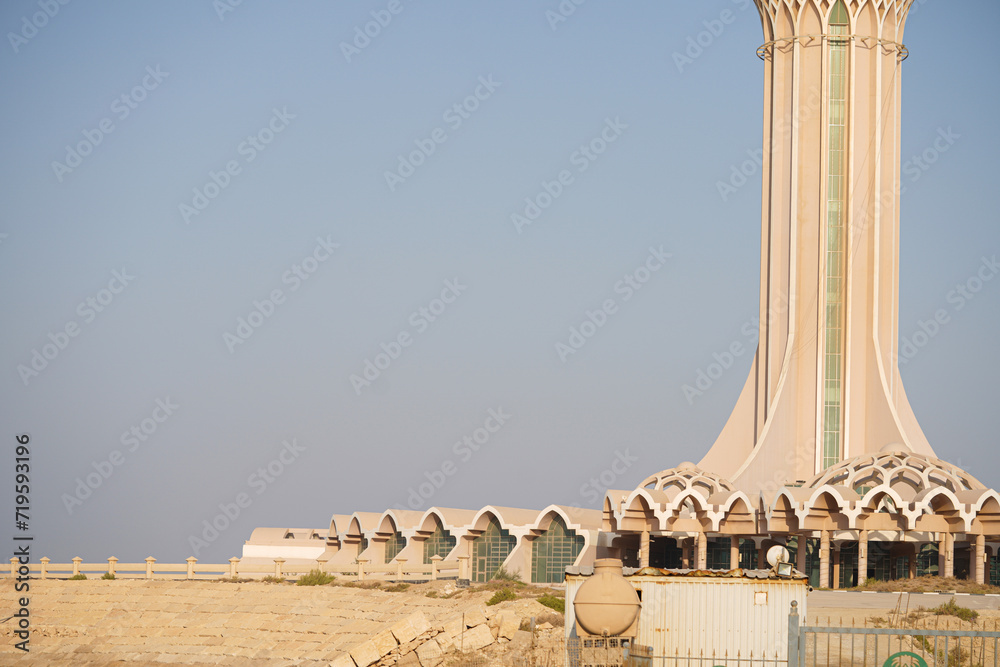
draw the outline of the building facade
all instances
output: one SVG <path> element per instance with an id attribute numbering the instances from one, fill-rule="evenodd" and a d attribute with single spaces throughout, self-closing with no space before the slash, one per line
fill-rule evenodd
<path id="1" fill-rule="evenodd" d="M 1000 584 L 1000 496 L 967 473 L 939 459 L 923 433 L 908 402 L 898 369 L 901 71 L 908 52 L 902 42 L 906 18 L 914 0 L 754 0 L 762 20 L 764 43 L 757 52 L 764 64 L 763 155 L 759 344 L 745 385 L 718 439 L 698 464 L 684 463 L 648 477 L 637 489 L 607 491 L 601 512 L 551 506 L 541 512 L 487 507 L 477 511 L 433 508 L 424 513 L 390 510 L 381 514 L 335 515 L 325 536 L 324 560 L 344 564 L 361 557 L 377 563 L 397 558 L 470 558 L 473 580 L 486 580 L 502 566 L 534 581 L 561 580 L 560 569 L 592 563 L 595 557 L 620 557 L 631 567 L 717 569 L 764 567 L 764 554 L 771 545 L 785 544 L 815 586 L 838 588 L 862 584 L 869 577 L 888 579 L 934 574 Z M 272 534 L 255 532 L 244 553 L 263 554 L 256 543 Z"/>

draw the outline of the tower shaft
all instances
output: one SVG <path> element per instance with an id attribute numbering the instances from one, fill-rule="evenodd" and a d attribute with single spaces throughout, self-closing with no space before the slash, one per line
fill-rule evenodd
<path id="1" fill-rule="evenodd" d="M 898 318 L 901 63 L 907 53 L 901 43 L 906 15 L 913 0 L 756 0 L 766 40 L 758 52 L 765 63 L 761 251 L 760 338 L 750 375 L 730 419 L 713 447 L 699 465 L 731 479 L 739 488 L 753 492 L 808 477 L 848 457 L 877 452 L 887 445 L 901 443 L 915 452 L 933 455 L 906 399 L 897 368 Z"/>

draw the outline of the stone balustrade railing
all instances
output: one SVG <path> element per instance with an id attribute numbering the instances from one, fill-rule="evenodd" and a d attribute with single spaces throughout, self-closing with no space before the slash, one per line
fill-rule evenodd
<path id="1" fill-rule="evenodd" d="M 37 563 L 22 566 L 16 557 L 10 559 L 9 578 L 28 577 L 35 579 L 63 579 L 82 574 L 104 575 L 109 573 L 117 578 L 173 579 L 258 578 L 269 576 L 291 578 L 317 569 L 350 580 L 423 581 L 444 578 L 468 579 L 468 557 L 460 557 L 458 561 L 443 562 L 441 556 L 433 556 L 430 564 L 408 564 L 406 559 L 398 559 L 386 564 L 373 565 L 366 559 L 359 559 L 353 564 L 333 565 L 319 560 L 311 563 L 289 565 L 284 558 L 272 559 L 273 565 L 257 559 L 246 564 L 239 558 L 230 558 L 228 564 L 199 563 L 195 557 L 188 558 L 185 563 L 158 563 L 154 557 L 147 557 L 144 563 L 122 563 L 113 555 L 104 563 L 84 563 L 81 557 L 74 557 L 71 563 L 53 563 L 45 556 Z"/>

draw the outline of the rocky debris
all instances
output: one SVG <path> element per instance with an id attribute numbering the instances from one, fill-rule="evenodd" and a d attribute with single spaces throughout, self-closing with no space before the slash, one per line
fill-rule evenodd
<path id="1" fill-rule="evenodd" d="M 457 654 L 482 651 L 489 648 L 501 650 L 528 650 L 532 645 L 532 633 L 519 629 L 530 617 L 539 615 L 537 605 L 522 604 L 529 601 L 520 601 L 518 605 L 488 607 L 471 606 L 432 625 L 422 613 L 413 614 L 393 625 L 391 629 L 362 642 L 349 651 L 354 665 L 344 662 L 342 667 L 438 667 Z M 550 639 L 561 638 L 561 630 L 548 623 L 542 623 L 536 629 Z M 341 663 L 333 663 L 333 667 L 341 667 Z"/>
<path id="2" fill-rule="evenodd" d="M 120 667 L 130 664 L 222 665 L 236 667 L 269 667 L 276 664 L 295 664 L 304 667 L 423 667 L 462 664 L 464 652 L 485 658 L 491 665 L 507 665 L 529 652 L 559 665 L 548 658 L 562 655 L 562 627 L 528 633 L 518 630 L 532 617 L 559 625 L 554 612 L 529 597 L 486 607 L 492 590 L 462 592 L 448 600 L 414 591 L 396 593 L 347 587 L 301 587 L 246 583 L 125 579 L 71 587 L 59 580 L 36 581 L 32 587 L 33 620 L 31 653 L 22 655 L 10 644 L 0 646 L 0 664 L 15 667 Z M 0 582 L 2 593 L 13 593 L 13 582 Z"/>

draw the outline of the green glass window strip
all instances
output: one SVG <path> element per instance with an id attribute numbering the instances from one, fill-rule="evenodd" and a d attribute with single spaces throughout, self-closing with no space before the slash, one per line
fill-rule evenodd
<path id="1" fill-rule="evenodd" d="M 568 529 L 560 517 L 556 517 L 551 523 L 547 531 L 533 541 L 532 546 L 532 568 L 531 581 L 535 583 L 563 583 L 566 568 L 573 565 L 583 548 L 584 544 L 584 537 L 577 534 L 575 530 Z"/>
<path id="2" fill-rule="evenodd" d="M 516 545 L 516 538 L 510 535 L 508 531 L 500 528 L 498 521 L 492 516 L 486 530 L 472 541 L 472 557 L 473 581 L 484 583 L 493 578 Z"/>
<path id="3" fill-rule="evenodd" d="M 828 151 L 827 161 L 826 254 L 825 355 L 823 364 L 822 455 L 822 468 L 826 469 L 840 461 L 843 455 L 843 425 L 842 418 L 844 327 L 846 276 L 844 247 L 846 184 L 846 80 L 847 40 L 831 39 L 829 56 Z M 846 7 L 840 0 L 832 11 L 830 31 L 833 35 L 847 35 L 849 19 Z"/>
<path id="4" fill-rule="evenodd" d="M 842 0 L 840 0 L 834 7 L 831 13 L 830 21 L 831 25 L 842 25 L 846 26 L 849 22 L 849 15 L 846 6 Z"/>
<path id="5" fill-rule="evenodd" d="M 424 564 L 431 564 L 432 557 L 439 556 L 445 559 L 455 547 L 457 543 L 457 539 L 451 535 L 449 531 L 445 530 L 441 524 L 437 523 L 434 531 L 424 543 L 423 556 Z"/>

